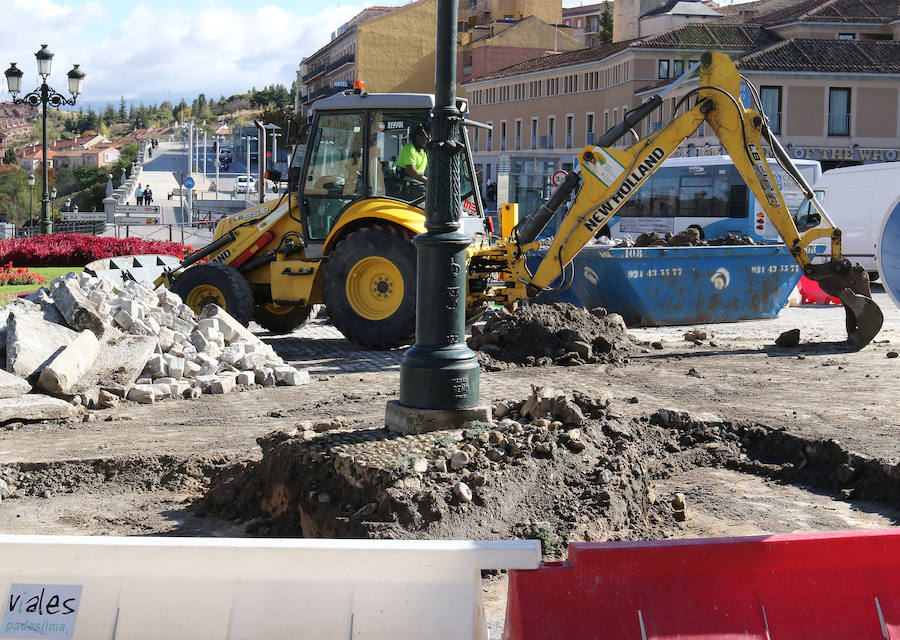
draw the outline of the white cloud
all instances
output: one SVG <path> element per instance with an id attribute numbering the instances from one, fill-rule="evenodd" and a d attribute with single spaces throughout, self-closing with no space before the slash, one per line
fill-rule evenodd
<path id="1" fill-rule="evenodd" d="M 148 4 L 135 5 L 123 20 L 113 21 L 98 1 L 77 8 L 52 0 L 0 0 L 7 18 L 0 23 L 0 55 L 7 60 L 17 60 L 25 73 L 24 88 L 37 84 L 33 54 L 45 41 L 56 54 L 50 84 L 63 93 L 67 88 L 65 74 L 76 61 L 86 73 L 84 101 L 97 105 L 118 100 L 120 95 L 131 101 L 159 102 L 167 98 L 175 102 L 183 96 L 189 101 L 202 91 L 214 99 L 279 82 L 290 87 L 301 59 L 328 42 L 333 31 L 361 10 L 361 6 L 344 5 L 338 8 L 324 8 L 315 16 L 303 16 L 281 7 L 269 6 L 243 11 L 230 8 L 164 9 Z"/>

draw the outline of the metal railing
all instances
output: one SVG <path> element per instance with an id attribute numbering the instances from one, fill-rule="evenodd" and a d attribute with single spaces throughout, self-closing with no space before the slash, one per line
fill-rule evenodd
<path id="1" fill-rule="evenodd" d="M 347 64 L 353 63 L 355 59 L 355 54 L 348 54 L 338 59 L 327 66 L 326 73 L 330 73 Z"/>
<path id="2" fill-rule="evenodd" d="M 828 113 L 828 135 L 833 136 L 850 136 L 850 130 L 851 114 L 843 113 Z"/>
<path id="3" fill-rule="evenodd" d="M 326 64 L 322 63 L 316 67 L 307 74 L 302 77 L 302 82 L 305 83 L 323 73 L 326 71 Z"/>

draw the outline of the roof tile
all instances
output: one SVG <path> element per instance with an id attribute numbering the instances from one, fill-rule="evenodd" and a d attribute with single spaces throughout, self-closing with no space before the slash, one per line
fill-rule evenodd
<path id="1" fill-rule="evenodd" d="M 742 57 L 738 63 L 738 68 L 746 70 L 836 73 L 900 73 L 900 41 L 792 39 Z"/>

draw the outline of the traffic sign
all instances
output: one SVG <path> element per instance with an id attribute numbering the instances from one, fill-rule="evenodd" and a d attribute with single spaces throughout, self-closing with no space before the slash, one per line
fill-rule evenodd
<path id="1" fill-rule="evenodd" d="M 159 215 L 160 211 L 160 206 L 156 205 L 141 206 L 139 205 L 116 205 L 114 209 L 116 214 L 127 214 L 150 215 Z"/>
<path id="2" fill-rule="evenodd" d="M 115 219 L 116 224 L 121 225 L 153 225 L 160 224 L 160 218 L 148 216 L 149 217 L 125 216 L 117 216 Z"/>
<path id="3" fill-rule="evenodd" d="M 87 222 L 105 222 L 107 217 L 105 212 L 60 212 L 61 218 L 64 221 Z"/>
<path id="4" fill-rule="evenodd" d="M 193 178 L 191 176 L 187 176 L 184 180 L 183 185 L 186 188 L 191 189 L 195 186 L 195 182 Z"/>
<path id="5" fill-rule="evenodd" d="M 555 187 L 560 186 L 566 178 L 567 172 L 563 170 L 558 170 L 552 174 L 551 180 L 551 184 Z"/>
<path id="6" fill-rule="evenodd" d="M 185 176 L 185 172 L 181 171 L 176 171 L 178 172 L 173 172 L 172 174 L 176 181 L 179 186 L 182 186 Z"/>

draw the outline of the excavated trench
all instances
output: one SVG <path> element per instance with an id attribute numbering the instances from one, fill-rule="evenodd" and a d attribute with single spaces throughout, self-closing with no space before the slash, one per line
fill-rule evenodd
<path id="1" fill-rule="evenodd" d="M 377 426 L 366 425 L 323 432 L 274 432 L 259 440 L 264 453 L 259 461 L 232 463 L 214 478 L 208 492 L 194 506 L 198 513 L 238 521 L 252 535 L 271 536 L 395 538 L 540 538 L 547 557 L 561 557 L 570 541 L 630 540 L 668 537 L 686 516 L 681 494 L 655 494 L 654 483 L 693 468 L 721 468 L 751 474 L 829 494 L 836 500 L 869 500 L 884 503 L 886 513 L 900 506 L 900 465 L 852 453 L 834 441 L 809 441 L 760 424 L 737 424 L 665 409 L 630 421 L 612 413 L 605 397 L 569 396 L 537 391 L 528 400 L 498 405 L 497 412 L 504 415 L 493 425 L 401 437 Z M 579 413 L 584 420 L 575 427 Z"/>

